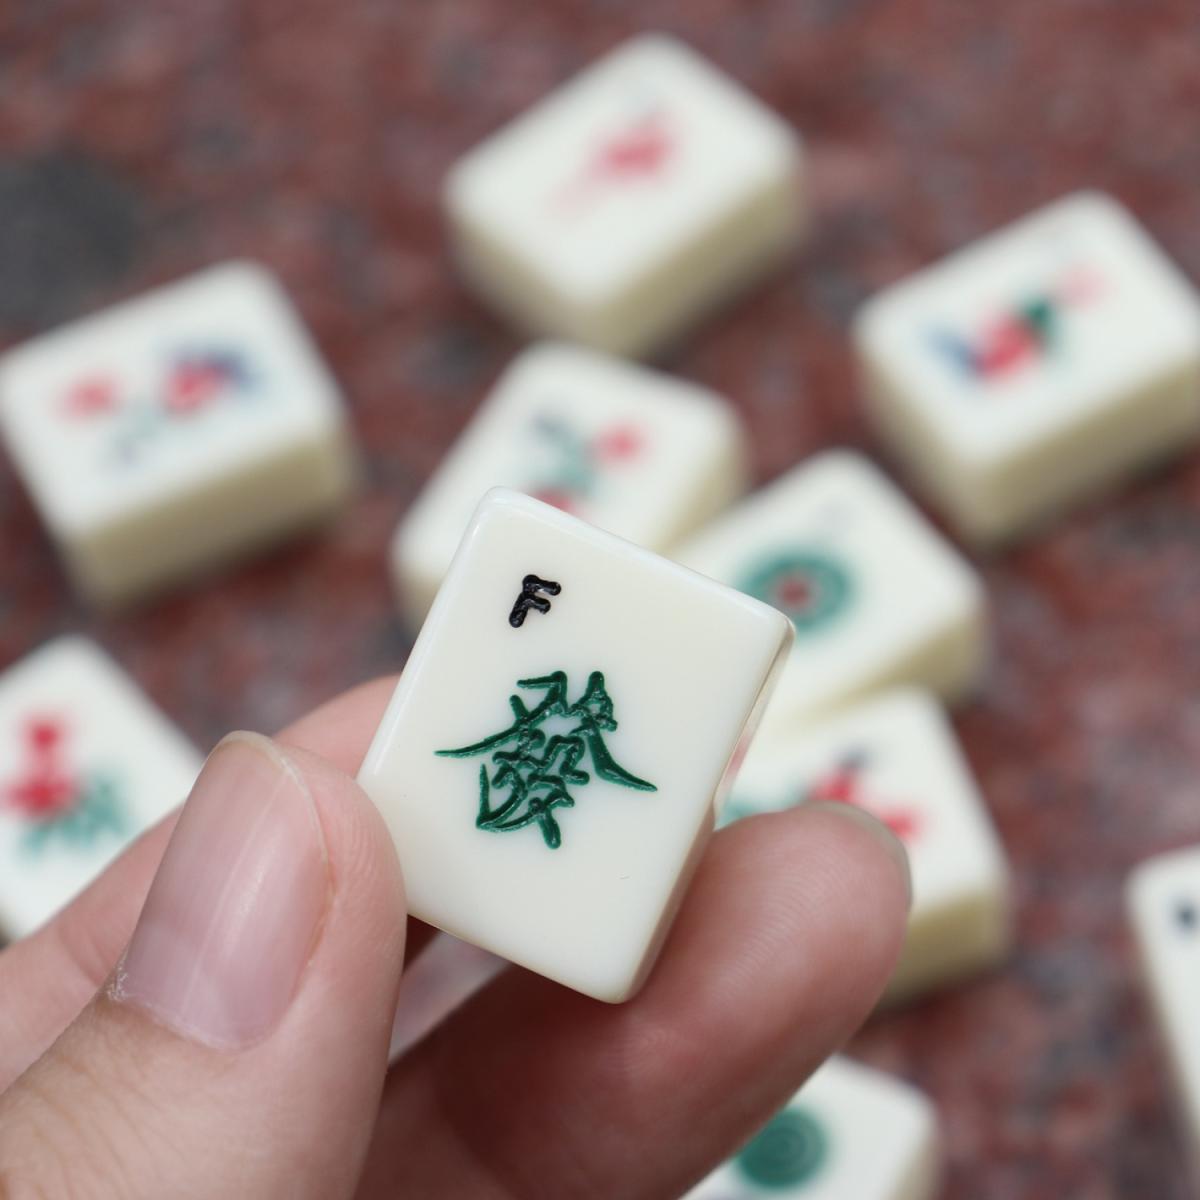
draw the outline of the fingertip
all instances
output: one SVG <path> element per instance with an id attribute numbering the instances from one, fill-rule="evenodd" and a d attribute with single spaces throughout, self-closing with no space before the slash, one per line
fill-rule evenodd
<path id="1" fill-rule="evenodd" d="M 625 1004 L 603 1006 L 522 971 L 505 972 L 452 1015 L 436 1036 L 420 1044 L 390 1081 L 370 1176 L 394 1187 L 398 1160 L 409 1173 L 460 1172 L 461 1143 L 401 1144 L 406 1121 L 433 1093 L 446 1094 L 457 1127 L 476 1127 L 475 1156 L 517 1193 L 531 1188 L 531 1162 L 541 1178 L 586 1178 L 596 1194 L 628 1194 L 631 1162 L 638 1162 L 640 1195 L 677 1195 L 752 1134 L 869 1015 L 893 970 L 904 937 L 908 892 L 904 857 L 870 824 L 822 807 L 804 806 L 742 820 L 714 835 L 645 988 Z M 576 1099 L 576 1120 L 562 1128 L 558 1101 L 582 1077 L 589 1085 Z M 523 1078 L 520 1110 L 504 1105 L 504 1086 L 516 1071 Z M 548 1146 L 542 1132 L 547 1120 L 560 1121 L 561 1137 Z"/>
<path id="2" fill-rule="evenodd" d="M 898 875 L 904 898 L 904 909 L 906 913 L 911 909 L 913 892 L 911 864 L 907 849 L 901 840 L 884 822 L 866 810 L 850 804 L 827 802 L 817 802 L 806 807 L 810 814 L 827 814 L 839 822 L 848 824 L 869 837 L 877 848 L 884 852 Z"/>
<path id="3" fill-rule="evenodd" d="M 356 781 L 338 765 L 299 745 L 281 743 L 281 750 L 304 778 L 311 795 L 329 850 L 329 856 L 336 887 L 349 882 L 360 891 L 367 889 L 377 893 L 371 902 L 396 921 L 402 933 L 405 925 L 406 903 L 402 873 L 392 837 L 380 812 Z"/>
<path id="4" fill-rule="evenodd" d="M 885 827 L 845 805 L 813 804 L 745 819 L 718 833 L 679 921 L 678 944 L 690 958 L 693 952 L 740 963 L 736 973 L 774 976 L 800 1009 L 832 1015 L 850 1033 L 876 1002 L 897 962 L 905 934 L 910 893 L 907 854 Z"/>

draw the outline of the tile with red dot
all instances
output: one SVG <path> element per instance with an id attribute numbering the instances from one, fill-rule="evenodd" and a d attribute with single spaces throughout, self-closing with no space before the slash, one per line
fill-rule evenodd
<path id="1" fill-rule="evenodd" d="M 875 465 L 859 454 L 832 449 L 805 460 L 725 511 L 673 552 L 680 562 L 775 606 L 791 619 L 797 635 L 786 671 L 764 720 L 764 727 L 783 734 L 832 709 L 889 685 L 910 684 L 929 688 L 951 702 L 965 697 L 977 687 L 986 669 L 988 644 L 986 604 L 982 584 L 973 567 L 937 532 Z"/>
<path id="2" fill-rule="evenodd" d="M 685 1200 L 753 1200 L 772 1196 L 780 1200 L 932 1200 L 937 1194 L 942 1168 L 939 1122 L 932 1104 L 925 1095 L 903 1081 L 839 1056 L 823 1064 L 797 1094 L 728 1160 L 688 1194 Z"/>

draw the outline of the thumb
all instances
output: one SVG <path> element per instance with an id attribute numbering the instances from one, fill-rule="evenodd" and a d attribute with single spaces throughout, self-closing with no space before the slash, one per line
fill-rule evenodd
<path id="1" fill-rule="evenodd" d="M 249 733 L 226 738 L 211 754 L 179 819 L 125 955 L 107 986 L 45 1054 L 0 1097 L 0 1194 L 68 1195 L 119 1194 L 137 1197 L 337 1197 L 351 1195 L 375 1120 L 403 959 L 404 899 L 398 864 L 378 813 L 353 781 L 320 758 Z"/>

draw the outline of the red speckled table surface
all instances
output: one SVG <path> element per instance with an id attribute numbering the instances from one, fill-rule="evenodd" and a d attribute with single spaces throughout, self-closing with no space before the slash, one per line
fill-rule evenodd
<path id="1" fill-rule="evenodd" d="M 368 487 L 333 531 L 132 613 L 98 619 L 72 599 L 37 520 L 7 463 L 0 461 L 0 664 L 60 631 L 83 629 L 101 640 L 202 746 L 235 726 L 272 730 L 343 687 L 402 664 L 408 641 L 394 617 L 382 560 L 391 528 L 520 341 L 464 292 L 449 270 L 438 217 L 438 182 L 457 154 L 622 37 L 646 27 L 676 31 L 774 105 L 808 137 L 816 233 L 800 260 L 741 304 L 695 332 L 664 364 L 730 395 L 753 431 L 758 477 L 766 479 L 815 449 L 843 442 L 878 451 L 862 419 L 845 331 L 854 308 L 874 289 L 1031 208 L 1080 185 L 1104 187 L 1129 204 L 1191 276 L 1200 279 L 1200 10 L 1193 1 L 1015 0 L 996 6 L 953 0 L 596 1 L 592 5 L 186 0 L 134 7 L 117 0 L 9 0 L 0 6 L 0 339 L 5 345 L 71 316 L 227 256 L 254 255 L 282 275 L 344 387 L 369 464 Z M 1187 1194 L 1163 1093 L 1163 1072 L 1135 979 L 1120 890 L 1129 866 L 1146 855 L 1200 837 L 1200 454 L 1075 515 L 1032 543 L 982 564 L 994 606 L 998 656 L 987 690 L 956 721 L 1015 867 L 1019 948 L 1004 972 L 875 1020 L 852 1047 L 863 1059 L 913 1078 L 936 1098 L 946 1125 L 952 1200 L 1180 1199 Z"/>

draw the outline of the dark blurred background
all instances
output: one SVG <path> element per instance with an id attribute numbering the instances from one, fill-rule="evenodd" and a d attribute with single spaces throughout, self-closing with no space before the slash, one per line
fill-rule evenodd
<path id="1" fill-rule="evenodd" d="M 855 307 L 876 288 L 1056 196 L 1085 185 L 1107 189 L 1130 207 L 1194 281 L 1200 278 L 1200 7 L 1192 0 L 1008 0 L 1002 6 L 958 0 L 807 0 L 556 3 L 234 0 L 0 0 L 0 343 L 4 346 L 126 295 L 232 255 L 259 258 L 282 277 L 345 390 L 368 466 L 367 488 L 332 531 L 120 616 L 97 618 L 73 600 L 33 510 L 5 460 L 0 460 L 0 667 L 58 631 L 83 630 L 98 638 L 203 748 L 234 726 L 271 731 L 348 685 L 402 665 L 409 642 L 394 613 L 383 561 L 390 530 L 520 341 L 462 290 L 446 261 L 438 205 L 441 176 L 463 150 L 625 36 L 653 27 L 677 33 L 775 107 L 806 136 L 816 225 L 806 252 L 780 276 L 699 330 L 662 364 L 726 393 L 751 427 L 760 480 L 828 444 L 855 444 L 879 456 L 862 420 L 846 330 Z M 1169 1121 L 1164 1072 L 1136 980 L 1120 891 L 1129 866 L 1152 852 L 1200 838 L 1200 459 L 1196 458 L 1073 515 L 1024 547 L 982 563 L 994 607 L 998 657 L 986 692 L 955 719 L 1015 868 L 1018 950 L 1005 971 L 875 1019 L 850 1048 L 861 1059 L 912 1078 L 937 1100 L 949 1146 L 949 1200 L 1183 1199 L 1182 1155 Z"/>

